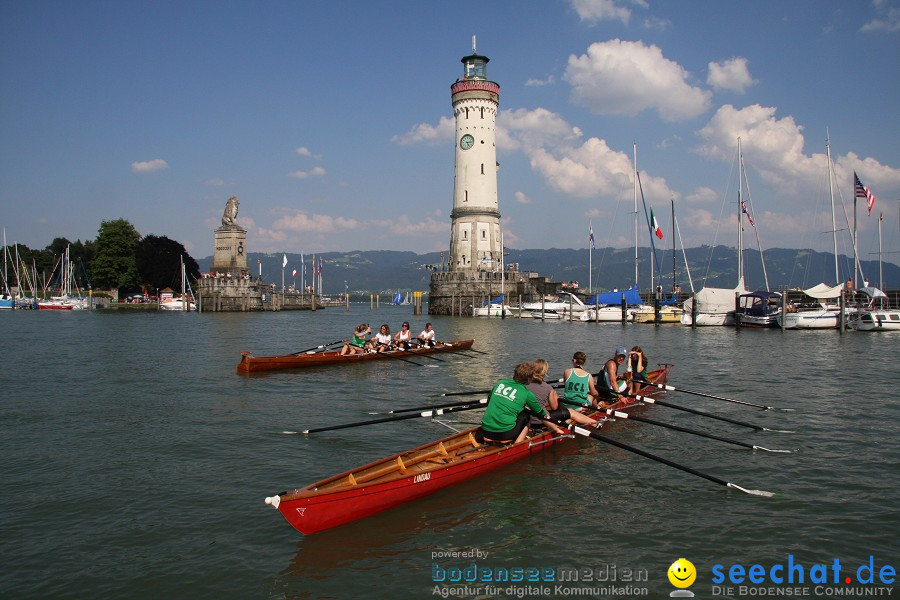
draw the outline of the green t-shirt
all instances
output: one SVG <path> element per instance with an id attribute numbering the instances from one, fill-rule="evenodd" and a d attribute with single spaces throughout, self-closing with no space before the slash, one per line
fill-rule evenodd
<path id="1" fill-rule="evenodd" d="M 487 432 L 500 433 L 508 431 L 515 427 L 518 416 L 527 406 L 538 416 L 547 416 L 547 413 L 541 405 L 534 394 L 524 385 L 510 379 L 499 381 L 494 387 L 489 398 L 488 405 L 482 420 L 482 429 Z"/>
<path id="2" fill-rule="evenodd" d="M 365 338 L 366 333 L 361 336 L 357 336 L 355 332 L 351 340 L 350 339 L 349 345 L 359 347 L 361 348 L 365 346 L 366 339 Z"/>

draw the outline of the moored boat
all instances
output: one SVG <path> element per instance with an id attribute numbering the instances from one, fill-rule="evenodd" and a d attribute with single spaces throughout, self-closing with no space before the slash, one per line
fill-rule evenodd
<path id="1" fill-rule="evenodd" d="M 408 350 L 396 350 L 384 352 L 371 352 L 364 354 L 353 354 L 341 356 L 339 350 L 320 352 L 310 351 L 306 353 L 292 354 L 277 356 L 253 357 L 251 352 L 241 352 L 242 357 L 236 368 L 238 373 L 245 373 L 333 365 L 345 365 L 376 360 L 389 360 L 396 359 L 402 361 L 420 354 L 431 354 L 466 350 L 472 347 L 474 340 L 461 340 L 449 342 L 438 342 L 434 347 L 424 346 Z"/>
<path id="2" fill-rule="evenodd" d="M 740 295 L 738 307 L 735 312 L 736 318 L 739 318 L 741 327 L 767 328 L 775 327 L 777 323 L 776 319 L 781 313 L 782 294 L 778 292 L 759 291 Z"/>
<path id="3" fill-rule="evenodd" d="M 276 508 L 294 528 L 307 535 L 343 525 L 434 493 L 451 485 L 465 481 L 544 450 L 574 436 L 567 434 L 559 435 L 541 428 L 520 443 L 504 445 L 489 445 L 477 439 L 476 427 L 328 478 L 305 487 L 266 498 L 265 502 Z M 672 367 L 667 365 L 650 373 L 650 381 L 664 384 Z M 626 408 L 639 402 L 636 398 L 628 398 L 615 405 L 616 410 Z M 598 411 L 593 416 L 598 420 L 605 419 L 605 413 Z"/>

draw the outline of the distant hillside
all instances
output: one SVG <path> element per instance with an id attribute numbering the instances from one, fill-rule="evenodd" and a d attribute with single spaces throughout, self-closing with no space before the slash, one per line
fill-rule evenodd
<path id="1" fill-rule="evenodd" d="M 399 290 L 427 291 L 431 273 L 425 265 L 440 265 L 440 253 L 419 254 L 399 251 L 353 251 L 349 252 L 327 252 L 316 256 L 324 259 L 323 278 L 325 293 L 334 295 L 343 293 L 345 284 L 352 293 L 389 293 Z M 775 248 L 764 252 L 769 288 L 807 288 L 822 282 L 834 285 L 834 254 L 805 250 Z M 539 250 L 507 250 L 507 263 L 517 263 L 520 271 L 536 272 L 559 282 L 577 281 L 585 289 L 588 284 L 588 250 L 552 249 Z M 695 289 L 706 286 L 733 287 L 737 282 L 737 254 L 735 248 L 702 246 L 685 250 Z M 601 289 L 623 288 L 632 285 L 634 277 L 634 249 L 597 248 L 593 252 L 593 287 Z M 261 264 L 263 279 L 281 285 L 283 254 L 249 253 L 248 259 L 253 275 L 257 275 Z M 744 250 L 745 272 L 748 289 L 760 289 L 766 287 L 758 251 Z M 649 288 L 650 265 L 650 248 L 640 248 L 638 266 L 642 290 Z M 300 255 L 287 253 L 288 264 L 285 270 L 285 283 L 300 285 Z M 672 289 L 672 251 L 658 251 L 658 258 L 663 276 L 664 288 Z M 900 266 L 885 262 L 883 266 L 885 289 L 900 289 Z M 685 291 L 690 289 L 682 255 L 678 252 L 676 258 L 676 279 Z M 878 261 L 862 261 L 863 272 L 873 285 L 878 285 Z M 838 256 L 842 282 L 852 271 L 852 257 Z M 197 260 L 202 271 L 208 271 L 213 257 Z M 308 284 L 312 256 L 305 255 Z M 299 272 L 295 280 L 290 276 L 294 268 Z"/>

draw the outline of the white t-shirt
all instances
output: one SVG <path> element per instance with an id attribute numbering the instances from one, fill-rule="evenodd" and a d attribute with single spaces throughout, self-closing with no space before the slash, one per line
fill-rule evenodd
<path id="1" fill-rule="evenodd" d="M 388 334 L 383 334 L 379 332 L 375 336 L 377 342 L 383 344 L 389 345 L 391 342 L 391 336 Z"/>
<path id="2" fill-rule="evenodd" d="M 420 333 L 419 338 L 420 338 L 424 340 L 430 340 L 434 339 L 435 333 L 434 329 L 430 330 L 432 331 L 424 330 Z"/>

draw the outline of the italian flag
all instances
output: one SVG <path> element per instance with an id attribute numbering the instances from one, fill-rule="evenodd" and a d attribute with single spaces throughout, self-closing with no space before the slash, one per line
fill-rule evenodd
<path id="1" fill-rule="evenodd" d="M 663 239 L 664 235 L 662 230 L 656 218 L 652 208 L 651 209 L 651 225 L 653 232 L 659 239 Z"/>

